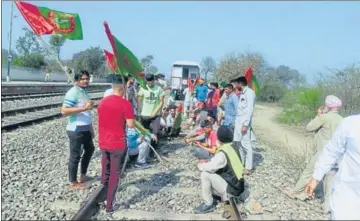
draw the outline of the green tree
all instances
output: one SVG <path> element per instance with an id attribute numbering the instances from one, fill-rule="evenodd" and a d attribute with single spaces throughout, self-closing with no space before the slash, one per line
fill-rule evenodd
<path id="1" fill-rule="evenodd" d="M 27 28 L 23 28 L 24 32 L 25 30 L 25 35 L 18 38 L 15 44 L 16 49 L 20 56 L 26 56 L 32 53 L 42 53 L 44 50 L 40 45 L 36 38 L 36 37 L 32 31 Z"/>
<path id="2" fill-rule="evenodd" d="M 62 35 L 56 34 L 58 35 L 53 35 L 50 37 L 50 41 L 49 42 L 52 48 L 56 54 L 57 58 L 60 59 L 60 50 L 62 46 L 63 46 L 66 41 L 66 38 Z"/>
<path id="3" fill-rule="evenodd" d="M 108 74 L 106 64 L 106 58 L 105 58 L 103 50 L 98 46 L 99 47 L 91 47 L 83 51 L 74 54 L 72 59 L 72 63 L 75 70 L 76 71 L 82 70 L 86 70 L 91 74 L 95 76 L 102 77 L 107 75 Z"/>
<path id="4" fill-rule="evenodd" d="M 293 88 L 297 87 L 302 86 L 306 83 L 306 79 L 305 76 L 300 74 L 298 70 L 294 69 L 291 69 L 290 67 L 283 65 L 281 65 L 275 68 L 273 67 L 267 67 L 265 71 L 265 77 L 273 81 L 279 82 L 281 84 L 287 87 L 288 88 Z"/>

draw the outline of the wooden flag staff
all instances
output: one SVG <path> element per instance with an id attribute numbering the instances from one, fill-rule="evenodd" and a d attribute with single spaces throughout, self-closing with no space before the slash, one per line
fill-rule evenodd
<path id="1" fill-rule="evenodd" d="M 41 42 L 44 46 L 47 51 L 55 57 L 57 62 L 64 71 L 66 73 L 68 80 L 69 80 L 73 83 L 74 83 L 73 79 L 71 77 L 68 72 L 68 70 L 64 67 L 56 54 L 46 42 L 42 37 L 43 36 L 37 35 L 35 33 L 35 35 L 40 42 L 41 40 Z"/>

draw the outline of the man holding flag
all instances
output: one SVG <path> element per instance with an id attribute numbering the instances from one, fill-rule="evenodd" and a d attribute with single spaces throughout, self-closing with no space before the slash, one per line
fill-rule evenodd
<path id="1" fill-rule="evenodd" d="M 115 196 L 122 167 L 122 159 L 126 152 L 126 139 L 125 126 L 132 128 L 135 126 L 133 109 L 129 101 L 123 98 L 125 89 L 125 84 L 119 76 L 115 75 L 112 86 L 113 94 L 110 95 L 102 99 L 98 107 L 99 142 L 99 146 L 102 153 L 102 158 L 101 162 L 102 166 L 101 178 L 101 182 L 107 189 L 107 195 L 106 199 L 107 203 L 106 208 L 106 212 L 111 213 L 114 209 Z"/>
<path id="2" fill-rule="evenodd" d="M 164 92 L 159 85 L 154 84 L 155 76 L 152 74 L 146 74 L 145 78 L 146 84 L 147 89 L 141 88 L 138 93 L 138 116 L 140 116 L 142 125 L 147 129 L 149 129 L 151 133 L 155 135 L 156 139 L 159 134 L 160 130 L 160 112 L 162 107 L 164 103 Z M 152 142 L 152 146 L 155 147 L 157 142 Z M 151 156 L 153 153 L 151 151 Z"/>

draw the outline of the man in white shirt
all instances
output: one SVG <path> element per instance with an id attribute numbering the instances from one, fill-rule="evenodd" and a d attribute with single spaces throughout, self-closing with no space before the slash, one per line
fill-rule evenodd
<path id="1" fill-rule="evenodd" d="M 323 178 L 333 167 L 337 162 L 339 169 L 333 180 L 333 187 L 330 200 L 331 220 L 360 220 L 360 114 L 347 117 L 341 122 L 333 134 L 330 142 L 326 144 L 321 154 L 318 159 L 311 179 L 304 190 L 309 197 L 312 197 L 315 189 L 318 184 Z"/>

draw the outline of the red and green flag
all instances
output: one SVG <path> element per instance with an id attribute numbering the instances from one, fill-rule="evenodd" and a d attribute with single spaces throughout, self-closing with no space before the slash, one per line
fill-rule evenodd
<path id="1" fill-rule="evenodd" d="M 148 129 L 144 128 L 142 124 L 136 120 L 135 121 L 135 127 L 138 132 L 143 135 L 148 136 L 151 140 L 151 133 Z"/>
<path id="2" fill-rule="evenodd" d="M 254 75 L 251 67 L 248 67 L 250 68 L 246 71 L 245 75 L 244 75 L 247 80 L 248 84 L 252 89 L 255 93 L 257 97 L 258 96 L 260 92 L 260 88 L 256 78 L 255 75 Z"/>
<path id="3" fill-rule="evenodd" d="M 66 38 L 70 40 L 82 40 L 83 38 L 82 27 L 79 15 L 74 13 L 68 13 L 50 9 L 46 7 L 39 7 L 32 4 L 21 1 L 15 1 L 16 5 L 23 16 L 34 32 L 38 35 L 46 35 L 61 34 Z"/>
<path id="4" fill-rule="evenodd" d="M 145 81 L 143 77 L 143 70 L 142 66 L 139 61 L 133 53 L 114 36 L 113 36 L 107 23 L 108 22 L 104 22 L 105 31 L 112 47 L 115 57 L 118 68 L 119 67 L 130 75 L 133 76 L 144 89 L 147 89 Z"/>

